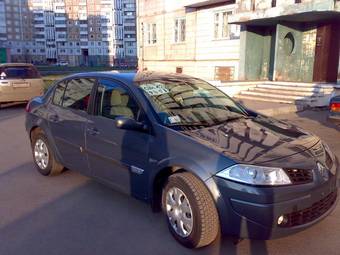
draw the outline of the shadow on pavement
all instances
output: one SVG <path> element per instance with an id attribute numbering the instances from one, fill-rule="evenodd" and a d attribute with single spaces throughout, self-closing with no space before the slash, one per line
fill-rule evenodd
<path id="1" fill-rule="evenodd" d="M 103 254 L 181 254 L 236 254 L 236 247 L 231 238 L 222 238 L 209 247 L 197 250 L 186 249 L 175 241 L 167 229 L 166 223 L 161 213 L 155 214 L 151 212 L 148 205 L 112 190 L 90 179 L 82 185 L 60 196 L 56 199 L 32 210 L 20 218 L 0 228 L 0 254 L 80 254 L 84 255 Z"/>
<path id="2" fill-rule="evenodd" d="M 32 163 L 26 163 L 12 169 L 8 169 L 0 175 L 0 182 L 5 189 L 6 193 L 10 193 L 12 189 L 23 196 L 31 191 L 29 186 L 41 185 L 37 192 L 37 187 L 32 189 L 33 196 L 38 196 L 37 201 L 30 199 L 31 194 L 25 199 L 31 202 L 23 205 L 25 198 L 16 199 L 15 203 L 3 201 L 3 193 L 0 197 L 2 201 L 1 206 L 10 206 L 10 208 L 3 208 L 0 223 L 0 254 L 10 255 L 15 254 L 80 254 L 84 255 L 103 254 L 163 254 L 204 254 L 215 255 L 224 254 L 233 255 L 240 254 L 234 238 L 228 237 L 220 237 L 210 246 L 196 250 L 187 249 L 175 241 L 168 230 L 166 222 L 162 213 L 152 213 L 148 205 L 131 197 L 124 195 L 90 179 L 80 176 L 74 172 L 70 171 L 57 177 L 43 177 L 36 172 Z M 267 254 L 266 241 L 250 241 L 250 254 Z M 70 182 L 69 188 L 58 188 L 58 184 Z M 22 213 L 12 215 L 9 210 L 18 210 Z M 12 207 L 20 202 L 20 208 Z M 8 184 L 11 188 L 6 188 Z"/>

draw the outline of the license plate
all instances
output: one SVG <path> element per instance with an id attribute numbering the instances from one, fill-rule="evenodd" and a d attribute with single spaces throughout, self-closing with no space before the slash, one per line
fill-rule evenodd
<path id="1" fill-rule="evenodd" d="M 13 83 L 13 87 L 18 88 L 25 88 L 30 86 L 30 84 L 28 83 Z"/>

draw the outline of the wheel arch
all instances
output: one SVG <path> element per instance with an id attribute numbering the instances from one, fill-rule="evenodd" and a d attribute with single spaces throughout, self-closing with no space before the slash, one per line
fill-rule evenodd
<path id="1" fill-rule="evenodd" d="M 192 170 L 188 168 L 182 166 L 176 165 L 172 165 L 174 166 L 167 166 L 162 168 L 157 172 L 152 180 L 152 184 L 150 200 L 151 207 L 154 212 L 160 212 L 162 208 L 161 209 L 162 190 L 167 181 L 167 180 L 172 174 L 177 173 L 184 172 L 188 172 L 192 174 L 197 177 L 197 178 L 203 182 L 202 176 L 200 176 Z"/>
<path id="2" fill-rule="evenodd" d="M 157 212 L 161 211 L 162 190 L 169 176 L 176 172 L 185 171 L 187 171 L 178 166 L 167 166 L 169 167 L 164 167 L 158 171 L 152 180 L 151 197 L 150 201 L 151 207 L 154 212 Z"/>
<path id="3" fill-rule="evenodd" d="M 30 129 L 29 134 L 30 141 L 32 141 L 33 136 L 41 130 L 43 133 L 43 130 L 40 126 L 36 125 L 34 126 Z"/>
<path id="4" fill-rule="evenodd" d="M 31 144 L 33 140 L 33 136 L 38 133 L 39 133 L 39 131 L 45 135 L 48 141 L 48 142 L 52 149 L 53 153 L 55 157 L 58 162 L 63 162 L 62 159 L 61 155 L 60 155 L 59 151 L 54 142 L 53 139 L 50 139 L 51 136 L 49 136 L 50 132 L 49 134 L 48 129 L 45 130 L 41 125 L 35 124 L 37 125 L 33 125 L 29 130 L 29 137 Z"/>

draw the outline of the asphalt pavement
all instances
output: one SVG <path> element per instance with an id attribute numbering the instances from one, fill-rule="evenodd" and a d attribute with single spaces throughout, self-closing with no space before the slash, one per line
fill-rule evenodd
<path id="1" fill-rule="evenodd" d="M 243 254 L 277 254 L 340 255 L 340 204 L 326 219 L 309 229 L 294 235 L 280 239 L 267 241 L 245 240 L 235 245 L 233 239 L 229 237 L 218 238 L 211 246 L 196 250 L 191 250 L 183 247 L 174 240 L 168 231 L 163 215 L 159 213 L 152 213 L 148 205 L 135 199 L 119 193 L 73 171 L 66 171 L 62 175 L 54 177 L 45 177 L 40 175 L 34 167 L 28 138 L 24 128 L 24 106 L 16 106 L 0 110 L 0 255 L 7 255 L 82 255 L 111 254 L 120 255 L 129 254 L 137 255 L 212 254 L 224 254 L 228 255 Z M 326 121 L 326 111 L 310 111 L 301 113 L 282 116 L 278 118 L 287 119 L 321 136 L 340 158 L 340 130 Z"/>

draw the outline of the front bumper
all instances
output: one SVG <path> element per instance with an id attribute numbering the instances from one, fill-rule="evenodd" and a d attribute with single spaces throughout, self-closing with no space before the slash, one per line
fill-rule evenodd
<path id="1" fill-rule="evenodd" d="M 212 193 L 215 199 L 219 213 L 222 233 L 244 238 L 257 239 L 273 239 L 289 235 L 305 229 L 325 218 L 336 207 L 338 194 L 337 185 L 337 176 L 332 176 L 328 181 L 322 184 L 308 183 L 308 184 L 279 187 L 256 187 L 233 182 L 217 177 L 213 177 L 206 182 Z M 277 219 L 284 214 L 289 221 L 284 225 L 278 226 Z"/>

